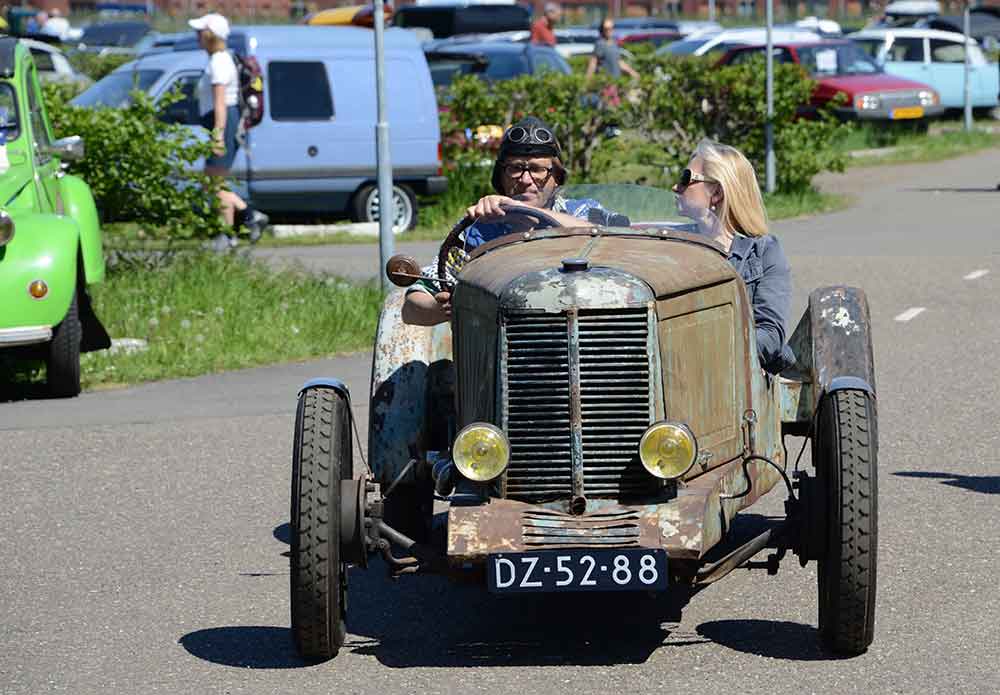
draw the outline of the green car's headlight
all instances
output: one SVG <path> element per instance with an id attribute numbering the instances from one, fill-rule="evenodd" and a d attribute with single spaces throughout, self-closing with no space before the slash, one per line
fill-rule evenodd
<path id="1" fill-rule="evenodd" d="M 0 247 L 1 247 L 7 244 L 13 239 L 15 231 L 15 225 L 13 220 L 9 214 L 4 211 L 0 211 Z"/>
<path id="2" fill-rule="evenodd" d="M 499 428 L 487 423 L 474 423 L 460 430 L 455 440 L 452 451 L 454 463 L 461 474 L 472 481 L 483 482 L 492 480 L 501 474 L 507 467 L 510 456 L 510 447 L 507 438 Z"/>
<path id="3" fill-rule="evenodd" d="M 667 480 L 680 478 L 689 470 L 696 460 L 698 451 L 696 439 L 690 429 L 682 423 L 661 421 L 650 426 L 641 438 L 639 448 L 640 460 L 649 473 L 656 477 Z"/>

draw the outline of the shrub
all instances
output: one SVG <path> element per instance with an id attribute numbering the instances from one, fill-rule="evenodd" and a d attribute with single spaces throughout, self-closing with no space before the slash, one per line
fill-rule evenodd
<path id="1" fill-rule="evenodd" d="M 148 96 L 138 91 L 133 93 L 130 104 L 123 108 L 84 108 L 71 106 L 68 101 L 73 92 L 64 85 L 45 85 L 46 108 L 56 136 L 81 135 L 85 141 L 86 155 L 81 161 L 70 163 L 70 172 L 81 176 L 91 187 L 104 221 L 138 221 L 149 227 L 145 230 L 148 236 L 166 238 L 189 238 L 195 236 L 213 236 L 223 229 L 215 193 L 217 183 L 202 174 L 189 172 L 184 168 L 209 153 L 210 144 L 196 141 L 187 127 L 166 123 L 160 119 L 160 110 L 173 100 L 168 98 L 155 105 Z"/>
<path id="2" fill-rule="evenodd" d="M 95 81 L 99 80 L 122 65 L 134 59 L 134 56 L 122 54 L 100 54 L 81 51 L 75 51 L 68 54 L 68 58 L 75 69 Z"/>

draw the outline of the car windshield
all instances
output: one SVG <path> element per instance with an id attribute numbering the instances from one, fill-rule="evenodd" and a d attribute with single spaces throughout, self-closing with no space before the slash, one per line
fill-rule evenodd
<path id="1" fill-rule="evenodd" d="M 19 127 L 14 88 L 9 84 L 3 81 L 0 85 L 0 133 L 5 141 L 14 140 L 19 134 Z"/>
<path id="2" fill-rule="evenodd" d="M 487 65 L 473 57 L 465 57 L 459 56 L 451 57 L 439 56 L 429 60 L 428 64 L 431 74 L 433 85 L 437 87 L 448 87 L 458 76 L 482 73 Z"/>
<path id="3" fill-rule="evenodd" d="M 841 45 L 799 47 L 797 50 L 801 64 L 810 74 L 817 77 L 843 75 L 875 74 L 881 72 L 879 66 L 863 51 L 854 44 L 839 44 Z"/>
<path id="4" fill-rule="evenodd" d="M 675 55 L 692 55 L 700 48 L 710 41 L 711 37 L 707 38 L 687 39 L 674 42 L 656 52 L 661 55 L 667 53 Z"/>
<path id="5" fill-rule="evenodd" d="M 72 105 L 87 107 L 106 107 L 117 108 L 127 106 L 130 101 L 130 95 L 133 90 L 147 91 L 152 84 L 163 74 L 163 70 L 142 69 L 144 70 L 119 70 L 108 75 L 96 83 L 72 100 Z"/>
<path id="6" fill-rule="evenodd" d="M 129 47 L 134 45 L 149 32 L 149 27 L 140 23 L 114 23 L 110 24 L 96 24 L 85 28 L 79 42 L 90 46 L 102 46 Z"/>
<path id="7" fill-rule="evenodd" d="M 556 190 L 556 197 L 568 200 L 594 200 L 607 210 L 627 217 L 631 225 L 665 225 L 686 228 L 690 226 L 690 221 L 679 214 L 675 194 L 670 190 L 645 186 L 621 184 L 570 184 Z"/>

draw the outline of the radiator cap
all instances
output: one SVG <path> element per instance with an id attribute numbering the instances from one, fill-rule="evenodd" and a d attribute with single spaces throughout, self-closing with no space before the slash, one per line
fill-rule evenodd
<path id="1" fill-rule="evenodd" d="M 562 260 L 562 268 L 563 272 L 572 272 L 585 271 L 589 270 L 589 260 L 585 258 L 573 257 L 575 258 L 566 258 Z"/>

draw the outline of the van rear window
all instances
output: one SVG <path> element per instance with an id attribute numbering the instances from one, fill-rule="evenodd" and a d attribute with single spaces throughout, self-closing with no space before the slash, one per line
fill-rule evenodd
<path id="1" fill-rule="evenodd" d="M 334 107 L 326 68 L 322 62 L 275 61 L 268 64 L 268 87 L 270 111 L 272 120 L 330 120 L 334 114 Z"/>

